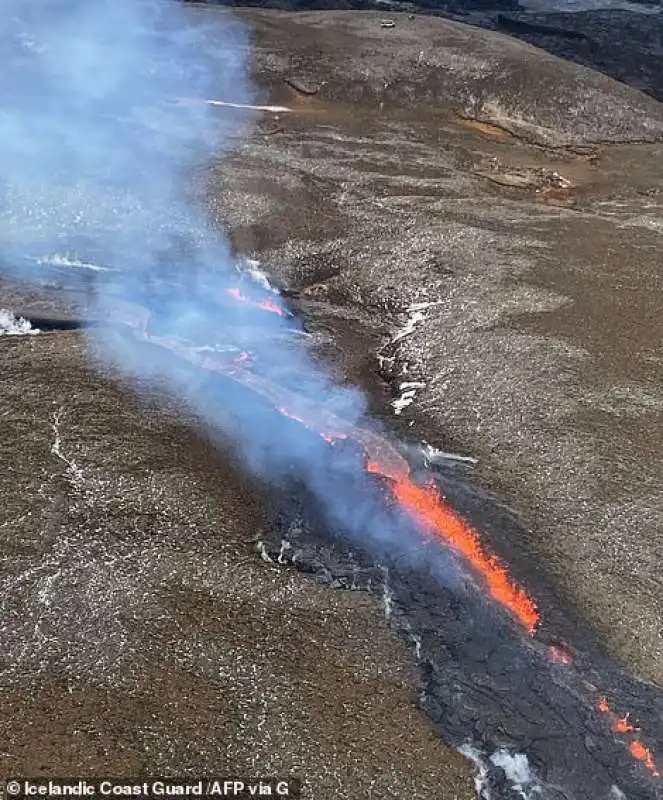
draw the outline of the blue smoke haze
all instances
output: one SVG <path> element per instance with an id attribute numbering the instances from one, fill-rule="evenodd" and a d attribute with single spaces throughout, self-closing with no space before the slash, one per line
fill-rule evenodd
<path id="1" fill-rule="evenodd" d="M 228 338 L 253 354 L 262 372 L 294 382 L 314 402 L 354 425 L 365 416 L 365 399 L 359 390 L 337 386 L 318 371 L 302 347 L 283 344 L 283 334 L 290 325 L 276 315 L 245 309 L 222 310 L 227 288 L 237 286 L 237 271 L 224 237 L 210 228 L 203 212 L 188 198 L 186 176 L 232 144 L 232 137 L 251 121 L 244 113 L 183 101 L 213 99 L 250 105 L 256 94 L 247 77 L 247 33 L 227 12 L 206 14 L 204 24 L 181 5 L 158 0 L 5 0 L 0 28 L 0 258 L 14 277 L 29 279 L 34 276 L 28 260 L 73 251 L 80 259 L 114 267 L 118 273 L 99 273 L 94 286 L 99 312 L 112 315 L 117 297 L 151 307 L 157 328 L 172 337 L 222 342 Z M 103 334 L 100 343 L 107 358 L 133 376 L 166 378 L 176 392 L 190 401 L 211 427 L 231 434 L 252 471 L 273 480 L 293 470 L 321 500 L 331 518 L 352 533 L 389 539 L 396 536 L 397 515 L 386 511 L 367 488 L 363 470 L 357 461 L 336 453 L 320 438 L 279 417 L 227 380 L 222 391 L 201 371 L 183 369 L 180 360 L 163 353 L 155 357 L 131 338 Z M 258 300 L 263 299 L 256 287 L 241 290 Z"/>

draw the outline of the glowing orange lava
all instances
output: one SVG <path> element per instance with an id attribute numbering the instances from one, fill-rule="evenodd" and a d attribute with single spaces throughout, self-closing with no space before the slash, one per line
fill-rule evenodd
<path id="1" fill-rule="evenodd" d="M 379 463 L 369 460 L 366 465 L 366 471 L 370 473 L 379 475 L 388 478 L 393 481 L 400 481 L 408 479 L 408 473 L 404 473 L 400 468 L 400 463 L 395 470 L 388 469 Z"/>
<path id="2" fill-rule="evenodd" d="M 651 751 L 638 740 L 635 740 L 630 744 L 629 749 L 630 753 L 637 759 L 642 762 L 654 777 L 660 777 L 660 774 L 655 765 Z"/>
<path id="3" fill-rule="evenodd" d="M 366 470 L 389 480 L 394 497 L 423 527 L 463 556 L 484 582 L 490 596 L 511 611 L 530 633 L 534 633 L 539 620 L 536 604 L 526 591 L 514 583 L 497 557 L 484 550 L 477 532 L 460 518 L 444 500 L 434 486 L 419 486 L 412 482 L 406 467 L 399 465 L 393 469 L 383 465 L 374 458 L 367 461 Z M 629 751 L 634 758 L 641 762 L 653 777 L 660 778 L 651 750 L 633 735 L 640 729 L 630 723 L 630 714 L 620 717 L 612 712 L 606 696 L 599 696 L 596 701 L 598 711 L 607 716 L 614 733 L 630 736 Z M 570 664 L 573 660 L 571 653 L 561 646 L 552 645 L 547 649 L 552 662 L 560 664 Z M 314 426 L 283 408 L 279 408 L 283 414 L 315 430 Z M 347 438 L 347 434 L 318 433 L 331 444 L 337 438 Z"/>
<path id="4" fill-rule="evenodd" d="M 257 304 L 257 307 L 263 310 L 271 312 L 279 315 L 280 316 L 284 316 L 283 309 L 279 305 L 268 299 Z"/>
<path id="5" fill-rule="evenodd" d="M 259 302 L 254 302 L 242 294 L 241 290 L 237 288 L 228 288 L 224 291 L 238 303 L 249 305 L 262 310 L 277 314 L 280 316 L 284 316 L 284 311 L 278 304 L 269 299 Z"/>
<path id="6" fill-rule="evenodd" d="M 620 717 L 612 712 L 609 705 L 606 697 L 599 697 L 597 701 L 597 706 L 598 710 L 606 715 L 610 721 L 610 725 L 613 732 L 620 734 L 630 734 L 641 730 L 629 721 L 630 717 L 628 712 L 624 717 Z M 637 738 L 633 738 L 629 745 L 629 751 L 633 757 L 642 762 L 646 769 L 650 772 L 653 777 L 660 778 L 661 776 L 654 761 L 654 757 L 652 751 L 647 747 Z"/>
<path id="7" fill-rule="evenodd" d="M 624 717 L 616 720 L 613 725 L 613 730 L 617 733 L 625 733 L 632 732 L 639 729 L 635 728 L 629 721 L 630 713 L 627 713 Z"/>
<path id="8" fill-rule="evenodd" d="M 539 618 L 536 605 L 531 597 L 511 580 L 504 565 L 495 556 L 484 551 L 477 532 L 458 517 L 451 507 L 445 503 L 433 487 L 419 487 L 406 477 L 398 477 L 393 481 L 392 492 L 401 504 L 418 522 L 431 531 L 442 541 L 461 554 L 484 581 L 489 595 L 511 611 L 531 634 L 535 631 Z M 384 475 L 379 463 L 370 461 L 366 466 L 369 472 Z"/>

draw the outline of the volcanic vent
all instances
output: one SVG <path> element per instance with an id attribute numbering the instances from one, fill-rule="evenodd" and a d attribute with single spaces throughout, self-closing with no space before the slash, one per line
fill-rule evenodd
<path id="1" fill-rule="evenodd" d="M 270 441 L 306 439 L 306 459 L 314 452 L 318 461 L 314 480 L 304 480 L 296 458 L 286 475 L 272 491 L 274 524 L 260 544 L 263 557 L 280 564 L 290 563 L 334 586 L 377 592 L 397 628 L 412 641 L 422 676 L 421 704 L 447 742 L 485 757 L 481 790 L 483 798 L 533 797 L 590 799 L 663 797 L 663 784 L 655 744 L 663 741 L 663 697 L 652 687 L 636 682 L 613 664 L 566 618 L 548 590 L 542 603 L 512 575 L 507 564 L 492 552 L 487 540 L 514 534 L 517 522 L 451 469 L 427 470 L 424 461 L 412 463 L 387 433 L 374 425 L 349 423 L 306 394 L 306 381 L 295 374 L 281 374 L 277 381 L 274 368 L 240 347 L 201 346 L 158 331 L 150 308 L 117 302 L 113 319 L 125 333 L 147 346 L 174 355 L 189 367 L 188 380 L 202 371 L 213 375 L 204 385 L 195 377 L 206 403 L 220 402 L 230 383 L 246 403 L 257 403 L 272 417 Z M 302 326 L 278 296 L 246 283 L 227 290 L 221 304 L 234 303 L 250 311 L 269 336 L 268 316 L 279 318 L 281 336 L 302 334 Z M 528 759 L 531 783 L 515 791 L 501 763 L 504 753 Z M 325 482 L 324 497 L 335 497 L 334 503 L 320 502 L 319 482 Z"/>

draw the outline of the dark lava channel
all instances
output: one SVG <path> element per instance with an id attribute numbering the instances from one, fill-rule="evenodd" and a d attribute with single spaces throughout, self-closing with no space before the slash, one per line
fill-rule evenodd
<path id="1" fill-rule="evenodd" d="M 602 696 L 622 718 L 629 711 L 643 743 L 655 746 L 663 740 L 663 695 L 655 687 L 636 681 L 606 658 L 585 631 L 575 630 L 560 608 L 542 608 L 542 627 L 531 639 L 508 614 L 487 601 L 471 578 L 461 577 L 454 557 L 442 546 L 428 543 L 415 553 L 406 544 L 401 551 L 362 541 L 361 547 L 341 530 L 330 528 L 313 499 L 296 483 L 274 498 L 274 528 L 267 533 L 264 544 L 274 563 L 290 564 L 332 587 L 374 592 L 382 598 L 393 625 L 412 643 L 423 681 L 419 701 L 445 743 L 460 747 L 469 742 L 488 757 L 502 749 L 526 755 L 536 779 L 520 791 L 507 780 L 503 769 L 487 759 L 481 796 L 494 800 L 530 796 L 553 799 L 598 800 L 625 796 L 633 800 L 663 798 L 663 784 L 628 752 L 629 739 L 613 734 L 609 720 L 597 709 Z M 478 491 L 450 469 L 439 469 L 436 479 L 441 491 L 456 509 L 476 504 Z M 504 511 L 486 499 L 480 504 L 485 528 L 504 524 Z M 553 616 L 569 635 L 562 641 L 546 620 Z M 555 663 L 550 648 L 573 658 L 571 664 Z"/>

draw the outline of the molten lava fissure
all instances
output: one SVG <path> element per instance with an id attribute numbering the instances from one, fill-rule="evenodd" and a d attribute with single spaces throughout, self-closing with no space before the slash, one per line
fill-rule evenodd
<path id="1" fill-rule="evenodd" d="M 483 580 L 489 595 L 512 613 L 530 633 L 534 632 L 539 621 L 539 616 L 535 602 L 524 589 L 517 586 L 509 576 L 506 567 L 493 555 L 486 552 L 483 548 L 477 532 L 464 522 L 440 496 L 434 487 L 420 487 L 413 483 L 409 477 L 403 476 L 393 479 L 392 492 L 401 505 L 426 529 L 435 534 L 437 538 L 462 555 Z M 380 464 L 370 460 L 366 466 L 369 472 L 385 476 Z"/>
<path id="2" fill-rule="evenodd" d="M 614 723 L 613 730 L 617 733 L 626 733 L 635 731 L 640 729 L 633 726 L 629 721 L 630 713 L 627 713 L 624 717 L 619 719 Z"/>
<path id="3" fill-rule="evenodd" d="M 359 445 L 364 455 L 366 472 L 381 477 L 401 508 L 409 514 L 427 536 L 431 536 L 452 549 L 464 559 L 487 594 L 509 612 L 530 634 L 534 634 L 540 621 L 539 611 L 533 598 L 510 577 L 506 566 L 482 544 L 479 533 L 459 516 L 434 485 L 419 485 L 412 480 L 409 462 L 386 438 L 367 428 L 349 425 L 319 404 L 314 404 L 252 370 L 251 353 L 243 352 L 230 358 L 222 353 L 204 354 L 178 340 L 147 333 L 147 324 L 150 314 L 144 308 L 127 305 L 118 309 L 120 319 L 143 341 L 165 348 L 199 367 L 219 373 L 266 399 L 274 410 L 303 426 L 333 446 L 338 440 L 350 440 Z M 596 696 L 596 686 L 586 681 L 585 687 L 594 698 L 595 708 L 608 720 L 610 731 L 616 736 L 625 737 L 629 753 L 654 778 L 661 778 L 652 750 L 640 740 L 639 728 L 631 722 L 630 714 L 614 714 L 606 696 Z M 569 666 L 575 659 L 563 645 L 551 644 L 545 651 L 550 662 Z M 229 289 L 228 293 L 241 302 L 246 300 L 239 290 Z"/>
<path id="4" fill-rule="evenodd" d="M 409 479 L 396 482 L 392 487 L 392 492 L 402 505 L 422 526 L 431 531 L 441 540 L 463 556 L 485 584 L 486 589 L 489 595 L 512 613 L 530 633 L 534 632 L 539 621 L 539 615 L 535 603 L 525 590 L 515 584 L 508 574 L 506 567 L 493 555 L 486 552 L 483 548 L 477 532 L 459 518 L 450 506 L 445 503 L 433 487 L 419 487 Z"/>
<path id="5" fill-rule="evenodd" d="M 248 305 L 261 310 L 270 312 L 281 316 L 285 316 L 284 310 L 276 303 L 272 299 L 267 299 L 257 302 L 251 300 L 243 294 L 239 288 L 226 288 L 226 293 L 236 302 L 244 305 Z"/>
<path id="6" fill-rule="evenodd" d="M 358 442 L 366 453 L 366 471 L 379 475 L 390 482 L 392 494 L 419 524 L 464 557 L 483 582 L 489 595 L 507 609 L 532 634 L 540 619 L 534 600 L 510 578 L 506 566 L 494 555 L 487 552 L 483 547 L 478 533 L 460 518 L 433 487 L 423 488 L 411 481 L 409 463 L 383 438 L 372 432 L 354 427 L 350 429 L 332 414 L 318 407 L 307 410 L 301 400 L 234 361 L 232 367 L 216 358 L 201 358 L 182 345 L 169 340 L 158 340 L 148 335 L 136 316 L 132 312 L 127 321 L 143 338 L 170 349 L 202 367 L 223 373 L 271 400 L 279 412 L 303 425 L 331 443 L 335 440 L 351 438 Z M 228 294 L 239 301 L 248 302 L 239 289 L 226 289 Z M 321 421 L 326 429 L 321 430 Z M 344 427 L 350 433 L 342 432 Z"/>
<path id="7" fill-rule="evenodd" d="M 633 756 L 644 764 L 644 765 L 653 776 L 658 778 L 661 777 L 660 773 L 657 769 L 653 759 L 653 755 L 651 751 L 638 740 L 633 740 L 629 746 L 629 751 Z"/>
<path id="8" fill-rule="evenodd" d="M 597 707 L 599 711 L 607 717 L 610 723 L 611 730 L 617 734 L 629 734 L 639 732 L 640 728 L 633 725 L 630 721 L 630 713 L 626 713 L 623 717 L 620 717 L 612 711 L 606 697 L 601 695 L 597 700 Z M 641 762 L 653 777 L 660 778 L 661 775 L 656 766 L 652 751 L 637 738 L 633 738 L 628 747 L 629 751 L 634 758 Z"/>
<path id="9" fill-rule="evenodd" d="M 367 471 L 392 481 L 391 491 L 400 504 L 419 524 L 432 533 L 442 542 L 461 554 L 483 581 L 490 596 L 513 614 L 530 633 L 534 633 L 540 619 L 534 600 L 509 577 L 506 567 L 493 555 L 484 550 L 477 532 L 461 519 L 448 504 L 443 501 L 434 487 L 423 488 L 413 483 L 407 474 L 380 466 L 380 462 L 369 460 L 366 465 Z M 281 408 L 283 413 L 309 427 L 307 423 Z"/>

